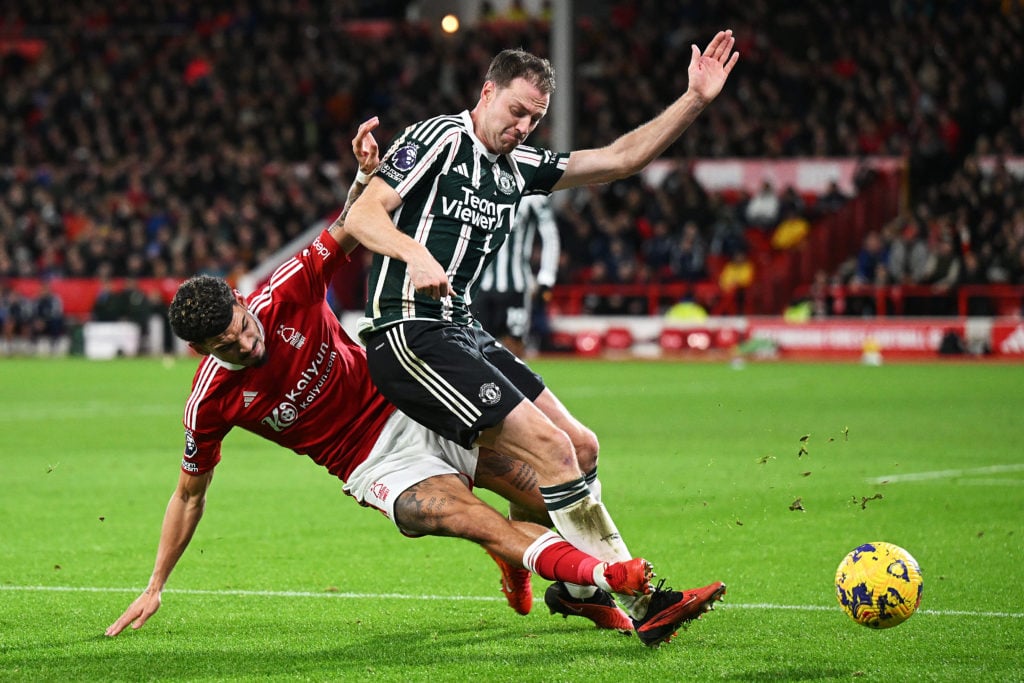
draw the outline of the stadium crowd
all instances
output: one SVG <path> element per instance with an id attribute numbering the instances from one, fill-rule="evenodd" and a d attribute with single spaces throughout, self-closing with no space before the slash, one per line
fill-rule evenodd
<path id="1" fill-rule="evenodd" d="M 361 21 L 365 2 L 291 3 L 244 0 L 225 5 L 179 0 L 144 3 L 66 3 L 11 0 L 0 14 L 4 113 L 0 123 L 0 278 L 23 277 L 183 277 L 202 272 L 232 278 L 258 264 L 309 226 L 337 212 L 355 170 L 348 143 L 360 120 L 379 114 L 384 145 L 411 121 L 468 106 L 479 93 L 471 92 L 496 50 L 511 45 L 549 54 L 548 24 L 538 19 L 486 21 L 450 36 L 418 23 Z M 842 281 L 911 278 L 937 282 L 937 270 L 900 273 L 887 260 L 902 250 L 900 236 L 915 232 L 934 262 L 950 242 L 958 280 L 1024 282 L 1024 188 L 999 160 L 1024 153 L 1024 36 L 1021 4 L 1004 0 L 938 3 L 921 0 L 851 3 L 803 0 L 780 7 L 765 0 L 680 1 L 622 0 L 577 17 L 575 97 L 575 148 L 602 144 L 647 119 L 684 90 L 689 47 L 725 24 L 734 28 L 744 63 L 723 95 L 665 156 L 686 160 L 698 157 L 900 156 L 908 160 L 912 211 L 878 230 L 885 266 L 867 273 L 863 264 L 825 275 Z M 847 199 L 832 193 L 809 205 L 788 187 L 770 188 L 768 202 L 744 196 L 735 201 L 705 192 L 682 164 L 657 188 L 636 179 L 575 191 L 559 212 L 563 248 L 560 281 L 634 282 L 707 279 L 735 253 L 750 250 L 748 227 L 773 235 L 784 218 L 808 222 Z M 0 305 L 0 320 L 10 320 L 25 304 Z M 546 144 L 543 127 L 530 142 Z M 404 3 L 380 3 L 397 14 Z"/>

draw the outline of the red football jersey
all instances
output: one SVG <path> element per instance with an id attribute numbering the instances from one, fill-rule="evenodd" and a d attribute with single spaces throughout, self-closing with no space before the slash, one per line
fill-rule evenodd
<path id="1" fill-rule="evenodd" d="M 264 287 L 250 296 L 246 304 L 261 326 L 268 360 L 262 366 L 246 368 L 225 363 L 212 356 L 205 356 L 197 369 L 183 418 L 186 439 L 182 470 L 193 475 L 208 471 L 220 461 L 221 440 L 235 425 L 309 457 L 343 480 L 366 458 L 394 407 L 383 398 L 370 379 L 363 348 L 346 334 L 325 300 L 326 289 L 339 263 L 347 260 L 328 231 L 324 230 L 311 246 L 279 267 Z"/>

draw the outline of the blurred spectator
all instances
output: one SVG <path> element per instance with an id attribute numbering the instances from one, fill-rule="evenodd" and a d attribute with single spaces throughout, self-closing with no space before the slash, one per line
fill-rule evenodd
<path id="1" fill-rule="evenodd" d="M 598 294 L 588 293 L 584 298 L 582 305 L 583 313 L 589 315 L 600 315 L 611 314 L 618 311 L 613 311 L 606 298 Z M 610 283 L 605 262 L 597 261 L 589 271 L 590 283 L 598 285 L 606 284 Z"/>
<path id="2" fill-rule="evenodd" d="M 922 282 L 925 278 L 928 265 L 929 253 L 926 241 L 921 237 L 918 225 L 912 220 L 901 218 L 898 236 L 889 244 L 887 266 L 892 282 L 896 284 L 910 285 Z"/>
<path id="3" fill-rule="evenodd" d="M 715 255 L 730 258 L 738 251 L 748 249 L 743 225 L 738 218 L 736 209 L 733 205 L 723 202 L 720 195 L 715 195 L 712 199 L 712 206 L 715 210 L 715 217 L 711 227 L 711 233 L 710 252 Z"/>
<path id="4" fill-rule="evenodd" d="M 511 0 L 508 4 L 507 10 L 500 16 L 505 20 L 513 22 L 523 22 L 529 19 L 530 15 L 523 5 L 522 0 Z"/>
<path id="5" fill-rule="evenodd" d="M 24 353 L 29 350 L 29 342 L 31 334 L 31 303 L 14 290 L 9 283 L 0 281 L 0 355 Z"/>
<path id="6" fill-rule="evenodd" d="M 957 313 L 956 302 L 952 294 L 960 276 L 961 269 L 960 258 L 956 251 L 953 237 L 948 234 L 941 234 L 935 249 L 930 254 L 923 283 L 931 285 L 934 293 L 945 296 L 931 297 L 928 313 L 935 315 L 953 315 Z"/>
<path id="7" fill-rule="evenodd" d="M 891 284 L 887 266 L 887 246 L 879 230 L 871 230 L 865 235 L 861 247 L 851 265 L 846 281 L 847 290 L 843 302 L 833 302 L 837 313 L 866 317 L 875 316 L 877 306 L 874 287 Z"/>
<path id="8" fill-rule="evenodd" d="M 744 216 L 748 225 L 767 231 L 774 229 L 780 218 L 780 199 L 776 194 L 771 181 L 765 180 L 758 192 L 751 197 L 747 203 Z"/>
<path id="9" fill-rule="evenodd" d="M 787 214 L 797 216 L 806 216 L 807 212 L 807 203 L 797 190 L 792 185 L 788 185 L 779 198 L 778 207 L 778 215 L 780 219 L 784 218 Z"/>
<path id="10" fill-rule="evenodd" d="M 667 220 L 677 225 L 684 220 L 693 220 L 703 231 L 715 218 L 716 208 L 711 197 L 700 184 L 688 167 L 679 162 L 666 176 L 658 187 L 654 189 L 658 210 Z"/>
<path id="11" fill-rule="evenodd" d="M 966 251 L 962 257 L 962 266 L 957 285 L 973 286 L 989 284 L 984 268 L 977 254 L 972 251 Z M 967 316 L 991 316 L 996 314 L 995 302 L 986 297 L 970 295 L 967 299 Z"/>
<path id="12" fill-rule="evenodd" d="M 54 291 L 49 278 L 43 278 L 41 290 L 34 302 L 34 309 L 31 322 L 32 326 L 32 339 L 38 347 L 43 343 L 51 354 L 59 351 L 66 332 L 66 324 L 62 299 Z"/>
<path id="13" fill-rule="evenodd" d="M 824 269 L 820 269 L 815 272 L 808 294 L 812 318 L 825 318 L 842 311 L 834 311 L 835 298 L 834 294 L 837 284 Z"/>
<path id="14" fill-rule="evenodd" d="M 115 295 L 118 301 L 117 306 L 121 320 L 132 322 L 139 328 L 140 336 L 140 349 L 146 350 L 150 348 L 149 331 L 149 325 L 150 319 L 154 313 L 154 304 L 150 297 L 140 287 L 137 279 L 129 277 L 124 280 L 122 287 Z"/>
<path id="15" fill-rule="evenodd" d="M 653 222 L 652 227 L 652 235 L 641 244 L 641 256 L 643 260 L 652 271 L 661 275 L 669 277 L 673 277 L 673 270 L 671 266 L 674 251 L 676 247 L 668 222 L 662 218 Z"/>
<path id="16" fill-rule="evenodd" d="M 856 260 L 856 266 L 852 280 L 855 284 L 886 284 L 888 279 L 886 268 L 887 254 L 887 249 L 879 231 L 873 230 L 868 232 L 864 239 Z"/>
<path id="17" fill-rule="evenodd" d="M 785 209 L 782 214 L 782 219 L 772 233 L 771 244 L 774 249 L 781 250 L 794 249 L 804 242 L 811 229 L 810 222 L 794 208 L 790 206 Z"/>
<path id="18" fill-rule="evenodd" d="M 984 242 L 978 249 L 977 253 L 981 266 L 984 270 L 986 280 L 990 283 L 1010 283 L 1010 255 L 998 250 L 992 242 Z"/>
<path id="19" fill-rule="evenodd" d="M 672 247 L 669 266 L 673 279 L 689 282 L 696 282 L 707 278 L 706 260 L 707 248 L 696 223 L 692 221 L 687 221 L 683 228 L 682 234 Z"/>
<path id="20" fill-rule="evenodd" d="M 823 214 L 834 213 L 844 206 L 850 199 L 841 190 L 837 181 L 833 180 L 829 184 L 828 188 L 824 194 L 819 197 L 815 205 L 817 212 Z"/>
<path id="21" fill-rule="evenodd" d="M 119 286 L 108 276 L 109 268 L 102 268 L 99 277 L 99 287 L 91 310 L 91 320 L 98 322 L 132 322 L 139 328 L 140 351 L 158 353 L 170 353 L 173 349 L 173 339 L 166 320 L 166 307 L 159 291 L 155 290 L 149 293 L 142 289 L 137 279 L 132 277 L 124 278 Z M 162 318 L 163 322 L 158 332 L 158 338 L 152 338 L 150 325 L 154 316 Z"/>
<path id="22" fill-rule="evenodd" d="M 741 314 L 746 312 L 746 299 L 747 291 L 754 281 L 755 268 L 745 249 L 740 249 L 733 254 L 723 267 L 719 277 L 718 283 L 723 295 L 723 311 L 732 314 Z"/>
<path id="23" fill-rule="evenodd" d="M 99 283 L 97 292 L 91 311 L 91 319 L 98 322 L 114 322 L 122 319 L 124 312 L 122 305 L 122 300 L 114 289 L 113 283 L 109 275 L 109 269 L 103 269 L 99 275 Z"/>
<path id="24" fill-rule="evenodd" d="M 967 250 L 962 253 L 960 261 L 961 265 L 957 285 L 975 286 L 990 284 L 978 254 L 971 250 Z"/>

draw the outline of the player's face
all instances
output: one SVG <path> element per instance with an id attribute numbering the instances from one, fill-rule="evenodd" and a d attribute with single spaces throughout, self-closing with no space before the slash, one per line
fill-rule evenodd
<path id="1" fill-rule="evenodd" d="M 481 139 L 492 153 L 507 154 L 514 150 L 536 127 L 546 113 L 551 95 L 542 93 L 537 87 L 525 79 L 517 78 L 507 87 L 499 88 L 489 81 L 485 86 L 483 94 L 486 105 L 486 114 L 482 124 Z"/>
<path id="2" fill-rule="evenodd" d="M 221 335 L 209 339 L 200 347 L 204 351 L 227 363 L 249 367 L 261 364 L 266 358 L 266 349 L 260 327 L 251 314 L 245 307 L 236 302 L 233 308 L 233 317 L 227 329 Z"/>

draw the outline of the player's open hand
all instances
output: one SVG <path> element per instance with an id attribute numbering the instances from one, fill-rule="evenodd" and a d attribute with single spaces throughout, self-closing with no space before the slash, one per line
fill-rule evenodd
<path id="1" fill-rule="evenodd" d="M 141 628 L 149 618 L 159 609 L 161 600 L 160 591 L 151 591 L 147 590 L 134 600 L 125 612 L 112 624 L 105 630 L 105 635 L 112 637 L 117 635 L 130 624 L 133 629 Z"/>
<path id="2" fill-rule="evenodd" d="M 739 52 L 732 52 L 735 40 L 731 29 L 718 32 L 702 54 L 696 45 L 692 45 L 691 61 L 688 68 L 689 90 L 702 98 L 706 104 L 714 99 L 720 92 L 739 57 Z"/>
<path id="3" fill-rule="evenodd" d="M 372 132 L 379 126 L 379 118 L 375 116 L 362 123 L 359 127 L 352 143 L 353 152 L 356 158 L 360 171 L 366 174 L 374 173 L 380 162 L 379 153 L 379 146 Z"/>

